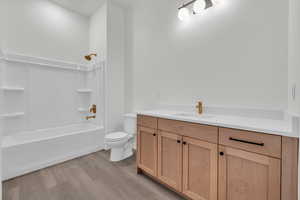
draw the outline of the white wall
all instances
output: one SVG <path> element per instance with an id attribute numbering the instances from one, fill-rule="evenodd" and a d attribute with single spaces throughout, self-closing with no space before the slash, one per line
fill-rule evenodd
<path id="1" fill-rule="evenodd" d="M 107 51 L 107 3 L 105 2 L 90 18 L 89 37 L 89 48 L 91 53 L 96 52 L 101 57 L 105 60 L 106 59 Z"/>
<path id="2" fill-rule="evenodd" d="M 296 114 L 300 115 L 300 55 L 300 2 L 297 0 L 290 0 L 290 18 L 289 39 L 289 93 L 289 109 L 290 113 Z M 297 98 L 293 99 L 292 94 L 292 89 L 296 84 L 296 97 Z"/>
<path id="3" fill-rule="evenodd" d="M 2 59 L 1 58 L 3 55 L 0 49 L 0 86 L 1 88 L 3 85 L 4 64 Z M 0 142 L 2 145 L 3 133 L 3 121 L 4 120 L 0 119 Z M 2 180 L 2 149 L 1 147 L 0 160 L 0 180 Z M 0 181 L 0 200 L 2 200 L 2 181 Z M 0 109 L 1 111 L 4 107 L 3 101 L 2 101 L 0 103 Z M 0 91 L 0 97 L 1 101 L 3 98 L 3 91 Z"/>
<path id="4" fill-rule="evenodd" d="M 289 106 L 289 112 L 296 115 L 300 116 L 300 56 L 299 58 L 300 52 L 300 2 L 297 0 L 290 0 L 289 3 L 290 3 L 289 22 L 289 74 L 288 72 L 289 78 L 289 90 L 288 94 Z M 292 89 L 296 84 L 296 97 L 295 100 L 292 96 Z M 300 167 L 299 165 L 298 176 L 298 183 L 300 183 Z M 300 184 L 298 184 L 298 194 L 300 194 Z M 299 163 L 300 161 L 300 148 L 299 150 Z M 298 199 L 300 200 L 300 196 L 298 196 Z"/>
<path id="5" fill-rule="evenodd" d="M 107 40 L 108 44 L 107 49 L 107 73 L 106 77 L 107 79 L 106 84 L 107 91 L 106 96 L 107 94 L 106 106 L 108 110 L 107 121 L 108 132 L 119 130 L 123 130 L 123 115 L 125 111 L 125 104 L 124 95 L 125 86 L 124 75 L 125 49 L 125 15 L 124 8 L 117 3 L 113 1 L 109 1 L 108 5 L 107 22 Z"/>
<path id="6" fill-rule="evenodd" d="M 23 54 L 76 62 L 83 61 L 82 57 L 88 52 L 89 44 L 88 40 L 89 36 L 89 22 L 88 18 L 63 8 L 46 0 L 0 0 L 0 22 L 1 28 L 0 39 L 0 43 L 5 50 L 12 52 L 17 52 Z"/>
<path id="7" fill-rule="evenodd" d="M 126 98 L 126 105 L 135 110 L 146 108 L 154 103 L 171 104 L 194 104 L 196 100 L 201 99 L 207 105 L 216 105 L 271 108 L 282 109 L 287 109 L 287 96 L 288 34 L 288 1 L 262 0 L 258 2 L 249 0 L 220 0 L 224 3 L 210 9 L 204 14 L 200 16 L 195 16 L 188 22 L 180 22 L 177 17 L 177 7 L 182 4 L 182 0 L 141 0 L 136 2 L 133 10 L 132 23 L 133 40 L 132 45 L 127 46 L 127 51 L 133 50 L 131 60 L 126 63 L 132 62 L 131 69 L 125 68 L 133 71 L 132 78 L 127 78 L 126 85 L 133 86 L 131 93 L 133 97 L 132 106 L 128 105 L 130 97 Z"/>
<path id="8" fill-rule="evenodd" d="M 124 13 L 124 9 L 118 4 L 112 1 L 107 1 L 90 17 L 90 51 L 98 53 L 102 59 L 106 60 L 105 71 L 105 109 L 105 126 L 108 133 L 113 131 L 122 130 L 123 124 L 124 102 L 124 88 L 125 90 L 124 81 L 124 46 L 125 42 L 124 37 L 125 33 L 124 22 L 125 24 Z"/>
<path id="9" fill-rule="evenodd" d="M 125 83 L 124 84 L 125 88 L 124 91 L 125 97 L 124 95 L 124 100 L 125 112 L 128 113 L 133 111 L 134 109 L 133 101 L 134 97 L 133 92 L 133 44 L 134 33 L 133 24 L 133 8 L 128 6 L 124 9 L 125 23 L 125 49 L 124 56 L 125 54 L 124 65 L 125 70 L 124 73 L 125 77 L 124 78 Z"/>
<path id="10" fill-rule="evenodd" d="M 107 5 L 106 0 L 101 7 L 99 7 L 97 11 L 90 17 L 89 36 L 89 43 L 90 53 L 97 53 L 97 59 L 106 61 L 107 59 Z M 97 70 L 96 74 L 90 74 L 96 78 L 97 85 L 94 85 L 94 86 L 98 93 L 98 97 L 95 103 L 98 105 L 97 116 L 98 124 L 99 122 L 102 126 L 106 122 L 104 122 L 106 110 L 105 103 L 105 69 L 100 69 L 102 70 Z"/>

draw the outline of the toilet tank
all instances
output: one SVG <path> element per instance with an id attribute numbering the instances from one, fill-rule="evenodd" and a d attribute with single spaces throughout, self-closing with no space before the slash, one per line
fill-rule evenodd
<path id="1" fill-rule="evenodd" d="M 124 130 L 126 133 L 131 134 L 133 135 L 137 133 L 137 114 L 131 113 L 129 114 L 125 114 L 124 117 Z"/>

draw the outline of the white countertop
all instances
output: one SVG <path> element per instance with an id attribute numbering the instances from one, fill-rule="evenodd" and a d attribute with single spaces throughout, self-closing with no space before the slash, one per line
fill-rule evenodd
<path id="1" fill-rule="evenodd" d="M 277 135 L 292 137 L 299 137 L 298 133 L 293 130 L 293 126 L 291 120 L 278 120 L 262 118 L 255 118 L 245 117 L 226 115 L 213 115 L 207 114 L 199 115 L 191 113 L 187 113 L 178 111 L 162 110 L 152 110 L 150 111 L 142 111 L 137 113 L 139 114 L 146 115 L 156 117 L 189 122 L 216 126 L 230 128 L 245 130 Z"/>

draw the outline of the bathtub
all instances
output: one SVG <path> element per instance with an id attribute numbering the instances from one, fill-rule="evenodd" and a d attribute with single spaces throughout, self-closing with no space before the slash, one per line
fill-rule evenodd
<path id="1" fill-rule="evenodd" d="M 103 127 L 98 126 L 91 124 L 76 124 L 73 125 L 55 128 L 32 131 L 33 132 L 25 132 L 9 136 L 3 137 L 2 146 L 2 179 L 5 180 L 9 179 L 28 173 L 56 164 L 81 156 L 104 149 L 104 131 Z"/>

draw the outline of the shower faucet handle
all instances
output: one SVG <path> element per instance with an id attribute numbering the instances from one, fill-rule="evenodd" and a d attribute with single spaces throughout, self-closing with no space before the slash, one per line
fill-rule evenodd
<path id="1" fill-rule="evenodd" d="M 90 110 L 90 112 L 95 114 L 97 111 L 97 106 L 94 104 L 93 104 L 90 109 L 89 112 Z"/>

